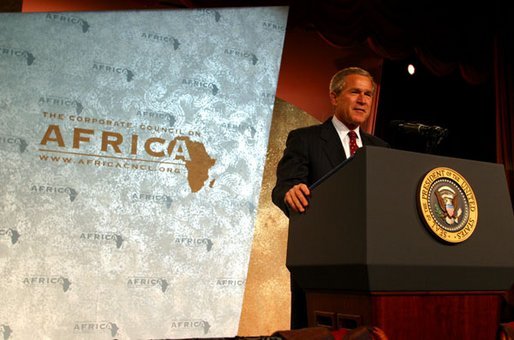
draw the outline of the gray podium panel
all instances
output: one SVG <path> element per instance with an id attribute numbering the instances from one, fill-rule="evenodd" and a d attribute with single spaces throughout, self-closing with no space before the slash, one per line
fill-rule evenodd
<path id="1" fill-rule="evenodd" d="M 313 189 L 310 207 L 306 213 L 293 215 L 290 221 L 287 260 L 287 266 L 304 289 L 337 289 L 367 291 L 433 291 L 506 290 L 514 281 L 514 221 L 503 166 L 496 164 L 373 147 L 367 147 Z M 474 191 L 478 208 L 478 221 L 474 232 L 466 241 L 454 244 L 441 241 L 425 226 L 417 206 L 419 184 L 427 172 L 438 167 L 448 167 L 463 175 Z"/>

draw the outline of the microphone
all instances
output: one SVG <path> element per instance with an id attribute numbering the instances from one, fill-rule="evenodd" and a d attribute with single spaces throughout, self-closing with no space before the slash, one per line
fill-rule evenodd
<path id="1" fill-rule="evenodd" d="M 423 135 L 445 135 L 448 133 L 448 129 L 438 126 L 431 126 L 419 123 L 410 122 L 406 122 L 401 120 L 394 120 L 389 124 L 399 130 L 409 133 L 415 133 Z"/>

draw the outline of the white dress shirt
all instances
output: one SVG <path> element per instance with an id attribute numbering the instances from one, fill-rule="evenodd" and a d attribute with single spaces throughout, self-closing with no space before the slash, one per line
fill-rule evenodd
<path id="1" fill-rule="evenodd" d="M 332 122 L 339 136 L 345 152 L 347 158 L 351 157 L 350 156 L 350 150 L 348 133 L 350 130 L 346 125 L 339 120 L 334 115 L 332 118 Z M 363 147 L 362 140 L 360 134 L 360 128 L 358 127 L 354 130 L 357 134 L 357 138 L 356 142 L 359 148 Z"/>

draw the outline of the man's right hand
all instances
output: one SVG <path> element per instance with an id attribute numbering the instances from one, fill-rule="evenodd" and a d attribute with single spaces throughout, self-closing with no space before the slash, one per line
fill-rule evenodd
<path id="1" fill-rule="evenodd" d="M 309 204 L 308 199 L 310 195 L 310 190 L 306 184 L 301 183 L 294 186 L 286 192 L 284 200 L 285 202 L 293 211 L 303 213 Z"/>

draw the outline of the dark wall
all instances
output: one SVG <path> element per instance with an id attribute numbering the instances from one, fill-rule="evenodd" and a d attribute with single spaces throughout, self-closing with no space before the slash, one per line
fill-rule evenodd
<path id="1" fill-rule="evenodd" d="M 22 0 L 2 0 L 0 3 L 0 12 L 21 12 L 22 6 Z"/>
<path id="2" fill-rule="evenodd" d="M 406 150 L 421 152 L 427 152 L 427 137 L 414 133 L 407 133 L 390 125 L 392 120 L 402 120 L 408 122 L 415 122 L 447 128 L 449 132 L 439 145 L 430 152 L 435 154 L 483 161 L 494 162 L 496 157 L 495 140 L 495 106 L 494 87 L 491 79 L 480 85 L 472 85 L 463 80 L 457 71 L 443 77 L 438 77 L 432 74 L 417 61 L 414 59 L 401 61 L 384 61 L 382 77 L 382 86 L 378 110 L 377 129 L 376 134 L 389 141 L 393 147 Z M 416 73 L 412 76 L 407 73 L 407 66 L 410 61 L 416 65 Z"/>

